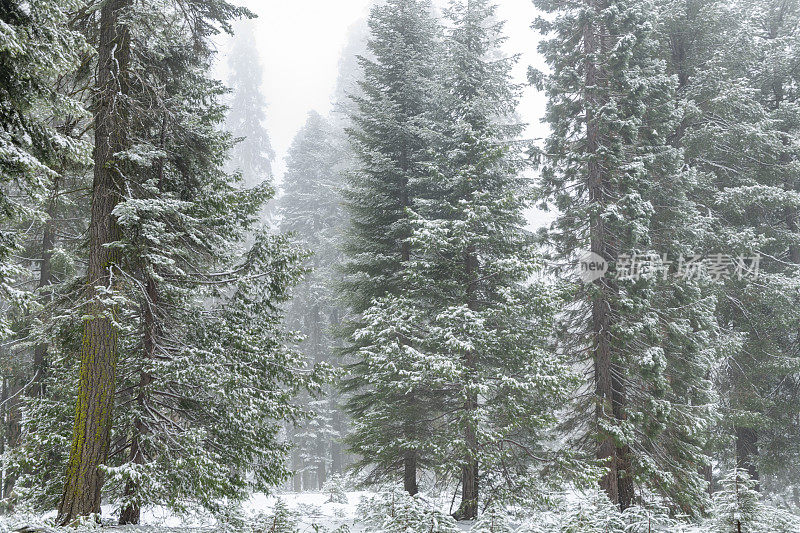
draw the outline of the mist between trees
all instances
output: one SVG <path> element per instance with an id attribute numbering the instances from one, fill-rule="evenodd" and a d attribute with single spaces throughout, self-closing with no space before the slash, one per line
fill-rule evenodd
<path id="1" fill-rule="evenodd" d="M 533 0 L 540 14 L 529 32 L 547 68 L 529 70 L 528 83 L 546 95 L 545 139 L 526 139 L 517 108 L 521 92 L 511 73 L 520 58 L 506 54 L 504 24 L 491 0 L 457 0 L 436 7 L 427 0 L 374 1 L 367 19 L 352 27 L 342 60 L 331 113 L 310 112 L 285 158 L 285 174 L 276 178 L 259 53 L 256 43 L 251 11 L 222 0 L 7 0 L 0 8 L 0 232 L 2 418 L 0 500 L 6 513 L 57 511 L 56 525 L 69 526 L 113 504 L 119 524 L 138 524 L 145 508 L 158 505 L 180 514 L 200 507 L 220 518 L 255 492 L 399 488 L 408 495 L 452 493 L 450 515 L 493 530 L 499 508 L 549 509 L 554 494 L 592 493 L 592 508 L 621 531 L 655 508 L 673 528 L 698 526 L 710 531 L 762 531 L 770 521 L 794 532 L 800 505 L 800 218 L 800 3 L 796 0 Z M 364 525 L 400 506 L 421 525 L 441 519 L 417 509 L 419 499 L 383 495 L 364 507 Z M 230 33 L 224 84 L 212 75 L 219 42 Z M 525 218 L 532 208 L 549 213 L 547 226 L 531 231 Z"/>

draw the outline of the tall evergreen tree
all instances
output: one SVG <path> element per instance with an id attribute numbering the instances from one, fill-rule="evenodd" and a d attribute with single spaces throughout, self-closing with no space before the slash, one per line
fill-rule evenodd
<path id="1" fill-rule="evenodd" d="M 81 363 L 80 384 L 74 426 L 74 431 L 63 496 L 58 513 L 58 523 L 69 524 L 80 516 L 100 512 L 101 490 L 103 482 L 100 465 L 106 462 L 108 456 L 115 390 L 118 340 L 114 318 L 116 307 L 113 297 L 119 278 L 114 272 L 119 258 L 117 251 L 108 246 L 120 240 L 121 233 L 113 212 L 125 187 L 122 169 L 114 156 L 130 147 L 127 133 L 129 113 L 126 97 L 129 91 L 130 33 L 127 23 L 120 20 L 120 12 L 130 6 L 129 0 L 117 0 L 103 5 L 100 16 L 94 129 L 95 133 L 94 172 L 88 258 L 86 316 L 80 358 Z"/>
<path id="2" fill-rule="evenodd" d="M 241 172 L 245 186 L 252 187 L 272 180 L 272 162 L 275 156 L 268 133 L 264 125 L 266 118 L 266 105 L 261 89 L 263 78 L 263 70 L 256 45 L 254 24 L 250 20 L 237 23 L 228 65 L 230 70 L 228 84 L 232 89 L 232 95 L 226 120 L 226 129 L 239 139 L 231 153 L 230 168 Z"/>
<path id="3" fill-rule="evenodd" d="M 88 117 L 84 104 L 84 85 L 78 74 L 80 62 L 88 47 L 81 34 L 69 23 L 72 11 L 78 9 L 80 2 L 5 2 L 0 10 L 4 30 L 0 52 L 0 100 L 2 131 L 0 135 L 0 298 L 3 302 L 0 317 L 0 336 L 3 340 L 2 359 L 2 391 L 0 397 L 3 425 L 0 431 L 0 448 L 3 454 L 3 470 L 0 494 L 4 506 L 12 506 L 16 501 L 15 481 L 18 473 L 12 466 L 10 456 L 22 439 L 24 398 L 41 394 L 47 359 L 42 343 L 35 344 L 33 339 L 42 339 L 42 304 L 47 301 L 53 277 L 63 274 L 62 268 L 74 256 L 56 243 L 84 223 L 79 211 L 69 211 L 68 204 L 81 194 L 85 167 L 91 156 L 90 144 L 82 133 Z"/>
<path id="4" fill-rule="evenodd" d="M 344 216 L 340 192 L 345 169 L 350 161 L 350 153 L 343 131 L 315 112 L 311 112 L 304 127 L 298 133 L 287 155 L 287 172 L 283 181 L 284 191 L 280 204 L 281 230 L 292 234 L 301 246 L 311 251 L 312 255 L 305 263 L 309 270 L 302 283 L 293 291 L 292 299 L 287 308 L 287 321 L 290 327 L 304 334 L 303 350 L 308 361 L 340 367 L 333 330 L 339 325 L 344 312 L 335 292 L 336 281 L 341 277 L 338 270 L 342 257 L 339 247 L 344 221 Z M 302 470 L 307 480 L 312 476 L 316 478 L 315 486 L 321 489 L 329 472 L 342 473 L 344 464 L 341 440 L 344 436 L 344 422 L 338 396 L 333 388 L 328 388 L 323 398 L 308 398 L 315 415 L 313 419 L 293 431 L 295 470 Z"/>
<path id="5" fill-rule="evenodd" d="M 268 184 L 242 190 L 239 178 L 223 171 L 231 144 L 229 135 L 218 130 L 226 115 L 220 101 L 225 89 L 207 78 L 213 52 L 210 39 L 221 30 L 230 31 L 230 20 L 249 13 L 224 1 L 177 3 L 167 0 L 132 9 L 128 2 L 108 2 L 100 12 L 97 91 L 95 170 L 89 255 L 90 293 L 85 296 L 89 313 L 81 346 L 75 430 L 58 522 L 69 523 L 80 516 L 98 512 L 102 487 L 108 477 L 107 494 L 121 499 L 121 523 L 136 523 L 143 504 L 160 503 L 180 510 L 189 501 L 215 510 L 223 497 L 241 499 L 254 487 L 264 490 L 285 477 L 285 445 L 277 439 L 281 422 L 301 415 L 289 399 L 303 386 L 317 387 L 317 377 L 292 350 L 289 337 L 283 333 L 280 307 L 297 277 L 299 256 L 285 239 L 257 232 L 243 257 L 238 249 L 270 193 Z M 44 446 L 34 446 L 39 462 L 53 459 Z M 68 397 L 76 392 L 60 388 Z"/>
<path id="6" fill-rule="evenodd" d="M 371 35 L 368 48 L 372 58 L 360 58 L 363 71 L 362 94 L 354 97 L 357 109 L 352 118 L 353 126 L 349 133 L 357 158 L 356 167 L 344 196 L 351 220 L 344 250 L 347 255 L 342 293 L 356 317 L 349 327 L 353 353 L 358 360 L 350 367 L 351 375 L 346 390 L 352 393 L 348 407 L 356 423 L 350 439 L 353 451 L 362 457 L 361 466 L 374 466 L 371 472 L 376 477 L 391 477 L 402 471 L 405 489 L 411 494 L 417 493 L 417 471 L 429 458 L 421 448 L 420 437 L 431 430 L 423 415 L 426 411 L 425 387 L 421 385 L 402 390 L 379 390 L 365 355 L 372 347 L 368 338 L 353 336 L 376 298 L 400 294 L 404 291 L 402 271 L 411 258 L 409 238 L 412 227 L 408 210 L 417 194 L 418 182 L 430 160 L 427 145 L 439 31 L 428 0 L 391 0 L 373 8 L 369 20 Z M 398 361 L 397 372 L 404 371 Z"/>
<path id="7" fill-rule="evenodd" d="M 763 471 L 789 480 L 789 465 L 794 464 L 798 444 L 795 424 L 787 421 L 796 416 L 797 337 L 798 319 L 796 308 L 797 220 L 797 146 L 792 133 L 797 130 L 796 93 L 797 35 L 795 30 L 800 10 L 797 2 L 763 2 L 755 10 L 749 2 L 723 5 L 712 3 L 703 6 L 703 20 L 695 24 L 715 25 L 706 31 L 713 46 L 700 47 L 683 60 L 703 66 L 686 77 L 684 94 L 691 111 L 683 127 L 687 161 L 700 175 L 697 196 L 713 216 L 713 231 L 709 233 L 707 248 L 730 250 L 734 255 L 761 256 L 759 280 L 729 278 L 718 286 L 720 327 L 734 340 L 717 377 L 724 409 L 723 433 L 728 435 L 720 457 L 725 464 L 747 470 L 752 479 L 758 479 Z M 786 485 L 773 477 L 772 487 Z M 770 450 L 766 457 L 759 453 L 759 448 Z"/>
<path id="8" fill-rule="evenodd" d="M 515 116 L 518 88 L 511 83 L 511 70 L 516 59 L 502 57 L 502 23 L 496 21 L 496 6 L 488 0 L 470 0 L 450 3 L 445 58 L 441 65 L 442 85 L 437 103 L 442 129 L 432 145 L 436 158 L 431 172 L 420 183 L 420 194 L 413 204 L 412 257 L 405 274 L 409 290 L 386 305 L 403 309 L 402 318 L 408 331 L 406 341 L 417 354 L 419 368 L 431 367 L 430 389 L 440 382 L 445 400 L 433 447 L 443 452 L 439 466 L 447 478 L 456 469 L 461 486 L 461 504 L 455 516 L 465 519 L 476 519 L 482 486 L 496 499 L 520 491 L 530 479 L 530 455 L 541 456 L 541 435 L 567 391 L 566 364 L 545 348 L 556 306 L 555 294 L 543 283 L 528 283 L 538 267 L 523 215 L 530 197 L 530 183 L 524 172 L 524 144 L 517 141 L 522 129 Z"/>
<path id="9" fill-rule="evenodd" d="M 573 335 L 564 348 L 581 360 L 588 356 L 590 401 L 583 416 L 592 423 L 581 425 L 599 463 L 607 470 L 600 483 L 612 501 L 624 509 L 634 502 L 636 486 L 663 494 L 688 513 L 703 509 L 705 486 L 698 470 L 708 461 L 702 440 L 709 423 L 709 370 L 714 356 L 709 347 L 714 332 L 713 301 L 707 297 L 702 280 L 690 279 L 675 271 L 680 256 L 690 256 L 703 241 L 703 219 L 688 196 L 692 186 L 692 174 L 679 171 L 680 152 L 668 142 L 678 123 L 674 95 L 676 80 L 667 74 L 653 30 L 655 10 L 650 2 L 587 0 L 579 4 L 556 1 L 536 2 L 551 17 L 536 24 L 549 38 L 541 47 L 553 71 L 548 77 L 532 76 L 535 81 L 543 81 L 549 96 L 547 119 L 553 131 L 545 146 L 547 161 L 542 173 L 541 195 L 561 212 L 550 233 L 562 262 L 576 262 L 586 249 L 611 266 L 607 274 L 581 286 L 567 318 L 567 328 Z M 636 256 L 652 258 L 653 271 L 643 276 L 625 276 L 624 262 Z M 673 267 L 658 258 L 672 258 Z"/>

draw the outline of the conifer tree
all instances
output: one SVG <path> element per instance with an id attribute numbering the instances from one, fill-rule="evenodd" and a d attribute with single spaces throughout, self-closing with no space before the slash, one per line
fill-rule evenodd
<path id="1" fill-rule="evenodd" d="M 84 222 L 80 211 L 70 211 L 66 207 L 76 196 L 75 192 L 65 194 L 62 189 L 75 190 L 80 198 L 84 170 L 91 157 L 91 146 L 82 132 L 88 119 L 82 82 L 77 82 L 80 59 L 89 50 L 82 36 L 69 22 L 72 11 L 80 7 L 78 2 L 58 1 L 54 2 L 5 2 L 0 10 L 4 30 L 0 52 L 0 101 L 2 129 L 0 136 L 0 297 L 4 303 L 0 320 L 0 336 L 3 340 L 1 408 L 3 424 L 0 433 L 0 448 L 3 452 L 3 472 L 0 494 L 4 507 L 16 504 L 15 480 L 18 474 L 10 457 L 23 439 L 24 400 L 27 396 L 41 396 L 47 360 L 44 344 L 33 341 L 41 338 L 44 314 L 42 306 L 49 298 L 51 282 L 75 256 L 56 243 Z"/>
<path id="2" fill-rule="evenodd" d="M 403 290 L 402 272 L 411 257 L 409 238 L 411 227 L 408 211 L 418 191 L 418 182 L 430 160 L 427 143 L 432 111 L 431 102 L 439 31 L 428 0 L 391 1 L 373 7 L 369 21 L 371 35 L 368 48 L 372 58 L 361 58 L 364 79 L 360 84 L 363 94 L 354 97 L 357 109 L 352 118 L 353 126 L 349 133 L 358 160 L 344 196 L 350 220 L 345 246 L 346 258 L 342 294 L 356 318 L 348 327 L 354 362 L 346 391 L 352 393 L 348 405 L 356 425 L 350 436 L 353 451 L 362 457 L 362 466 L 373 466 L 372 475 L 377 478 L 392 477 L 402 471 L 405 489 L 413 495 L 417 492 L 417 471 L 429 459 L 420 447 L 421 437 L 431 430 L 423 415 L 427 411 L 424 387 L 414 386 L 400 390 L 383 389 L 367 360 L 367 354 L 374 348 L 370 339 L 352 335 L 367 319 L 365 315 L 376 298 L 400 295 Z M 402 373 L 402 362 L 397 362 L 397 371 Z"/>
<path id="3" fill-rule="evenodd" d="M 660 59 L 653 26 L 655 12 L 651 3 L 621 1 L 587 0 L 578 5 L 567 2 L 536 2 L 552 16 L 536 25 L 550 37 L 541 47 L 553 71 L 545 77 L 532 73 L 533 81 L 543 81 L 549 96 L 547 119 L 553 131 L 544 148 L 547 162 L 542 172 L 541 195 L 562 213 L 549 232 L 562 263 L 577 263 L 584 250 L 593 252 L 611 267 L 607 274 L 582 285 L 566 319 L 568 335 L 563 348 L 588 364 L 590 381 L 587 385 L 592 401 L 582 415 L 592 422 L 583 426 L 600 464 L 607 469 L 600 483 L 612 501 L 625 509 L 633 503 L 637 486 L 659 492 L 687 512 L 697 512 L 704 507 L 705 485 L 698 471 L 706 462 L 703 439 L 710 422 L 708 373 L 715 356 L 710 348 L 714 333 L 713 304 L 701 279 L 689 279 L 676 270 L 680 255 L 689 256 L 703 243 L 703 221 L 689 195 L 692 189 L 692 173 L 680 172 L 680 151 L 668 143 L 679 122 L 674 98 L 675 82 Z M 625 275 L 625 261 L 637 256 L 651 258 L 652 271 L 644 275 Z"/>
<path id="4" fill-rule="evenodd" d="M 10 255 L 20 245 L 18 232 L 14 229 L 19 221 L 44 216 L 43 209 L 48 190 L 65 164 L 86 161 L 90 150 L 88 143 L 68 133 L 69 123 L 83 118 L 86 112 L 80 99 L 59 90 L 59 79 L 68 78 L 77 70 L 80 54 L 87 48 L 83 36 L 68 24 L 70 14 L 80 6 L 80 2 L 69 0 L 24 2 L 11 0 L 0 5 L 0 20 L 3 24 L 3 35 L 0 47 L 0 131 L 0 257 L 0 296 L 17 309 L 25 301 L 25 294 L 14 281 L 26 277 L 25 270 Z M 6 313 L 0 316 L 0 336 L 11 334 Z"/>
<path id="5" fill-rule="evenodd" d="M 101 491 L 103 478 L 100 467 L 108 458 L 115 391 L 118 335 L 114 321 L 116 306 L 113 297 L 119 278 L 114 271 L 118 266 L 119 254 L 109 246 L 120 239 L 121 233 L 113 212 L 120 199 L 119 194 L 125 187 L 122 167 L 115 159 L 115 154 L 127 150 L 130 146 L 127 133 L 129 113 L 126 97 L 129 91 L 130 33 L 127 23 L 120 20 L 120 13 L 131 5 L 128 0 L 117 0 L 104 4 L 100 13 L 94 124 L 95 140 L 91 222 L 89 226 L 89 244 L 86 315 L 80 357 L 81 364 L 79 388 L 70 458 L 67 466 L 65 486 L 58 513 L 58 523 L 69 524 L 78 517 L 100 512 Z"/>
<path id="6" fill-rule="evenodd" d="M 280 307 L 299 274 L 299 255 L 285 238 L 260 232 L 248 235 L 271 191 L 268 184 L 242 190 L 240 176 L 224 172 L 232 137 L 219 130 L 226 113 L 220 102 L 225 88 L 208 78 L 213 50 L 209 39 L 221 30 L 230 31 L 230 20 L 249 13 L 223 1 L 177 4 L 167 0 L 131 8 L 126 2 L 105 4 L 100 14 L 99 82 L 109 93 L 100 92 L 95 137 L 105 148 L 95 150 L 95 185 L 89 256 L 89 280 L 101 279 L 93 294 L 84 295 L 94 316 L 85 323 L 79 390 L 54 389 L 68 397 L 77 393 L 76 426 L 58 522 L 70 523 L 79 516 L 99 512 L 101 489 L 121 502 L 120 523 L 137 523 L 142 505 L 159 503 L 181 510 L 189 501 L 216 510 L 222 498 L 242 499 L 252 488 L 264 489 L 286 477 L 283 458 L 288 449 L 278 438 L 281 421 L 302 416 L 289 399 L 303 387 L 317 388 L 317 374 L 306 368 L 283 331 Z M 41 464 L 54 458 L 44 441 L 32 439 L 33 462 Z M 53 423 L 43 411 L 33 419 L 44 425 Z M 28 480 L 49 483 L 40 469 Z M 247 235 L 252 243 L 242 256 L 241 244 Z M 72 371 L 67 360 L 63 372 Z"/>
<path id="7" fill-rule="evenodd" d="M 509 78 L 515 59 L 502 56 L 502 24 L 495 19 L 496 5 L 484 0 L 469 0 L 450 3 L 446 52 L 440 68 L 442 86 L 437 94 L 437 119 L 442 126 L 431 146 L 436 157 L 429 173 L 420 182 L 420 191 L 412 206 L 411 258 L 404 272 L 406 289 L 402 295 L 380 301 L 388 323 L 402 331 L 404 356 L 413 371 L 398 375 L 397 389 L 409 381 L 423 383 L 441 399 L 435 431 L 425 446 L 438 452 L 436 468 L 445 478 L 456 477 L 461 485 L 461 502 L 456 518 L 476 519 L 481 489 L 497 499 L 518 494 L 530 479 L 530 455 L 541 456 L 541 434 L 551 421 L 551 415 L 568 390 L 566 367 L 546 346 L 557 302 L 554 291 L 544 283 L 528 283 L 537 268 L 531 237 L 524 229 L 524 214 L 530 194 L 530 183 L 524 173 L 524 144 L 516 140 L 523 128 L 514 117 L 518 91 Z M 381 329 L 370 323 L 368 331 L 375 333 Z"/>
<path id="8" fill-rule="evenodd" d="M 687 161 L 700 176 L 697 196 L 713 216 L 707 247 L 746 257 L 761 256 L 758 280 L 729 278 L 718 286 L 718 322 L 733 341 L 717 378 L 725 415 L 721 430 L 728 436 L 720 451 L 721 457 L 733 467 L 747 470 L 750 477 L 757 481 L 764 472 L 791 480 L 788 467 L 795 463 L 798 439 L 794 425 L 786 421 L 796 415 L 796 381 L 798 357 L 796 334 L 799 328 L 795 302 L 797 252 L 797 145 L 791 132 L 797 131 L 796 90 L 797 25 L 800 8 L 796 2 L 764 2 L 754 9 L 750 3 L 708 4 L 704 24 L 716 20 L 712 33 L 715 45 L 695 51 L 693 62 L 704 66 L 687 79 L 685 95 L 693 110 L 684 126 Z"/>
<path id="9" fill-rule="evenodd" d="M 268 133 L 264 125 L 266 118 L 266 105 L 261 90 L 263 75 L 263 69 L 259 61 L 259 54 L 256 46 L 254 24 L 250 21 L 242 21 L 237 24 L 232 48 L 230 52 L 228 85 L 233 89 L 226 120 L 226 128 L 238 141 L 231 153 L 230 168 L 241 172 L 245 186 L 252 187 L 272 179 L 272 161 L 275 156 Z"/>
<path id="10" fill-rule="evenodd" d="M 340 191 L 345 169 L 350 160 L 350 153 L 342 131 L 316 112 L 311 112 L 304 127 L 298 133 L 287 156 L 287 172 L 284 179 L 284 193 L 280 203 L 281 231 L 292 234 L 299 245 L 309 250 L 312 255 L 306 262 L 309 271 L 300 285 L 293 290 L 292 299 L 287 308 L 287 320 L 289 327 L 304 334 L 306 338 L 302 345 L 305 356 L 310 362 L 327 364 L 337 369 L 340 365 L 335 349 L 334 328 L 339 326 L 343 310 L 334 291 L 342 258 L 339 246 L 344 220 Z M 326 388 L 325 397 L 308 399 L 315 416 L 293 432 L 295 458 L 302 459 L 293 466 L 295 470 L 311 470 L 305 475 L 316 477 L 316 487 L 321 489 L 329 472 L 341 474 L 343 466 L 341 440 L 344 436 L 343 417 L 340 411 L 339 398 L 333 388 Z"/>

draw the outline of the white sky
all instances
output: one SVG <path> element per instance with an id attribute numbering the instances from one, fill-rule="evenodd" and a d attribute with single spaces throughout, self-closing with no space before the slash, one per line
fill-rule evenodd
<path id="1" fill-rule="evenodd" d="M 314 110 L 324 114 L 330 109 L 332 96 L 337 78 L 340 53 L 345 44 L 349 27 L 367 14 L 368 0 L 240 0 L 259 17 L 255 22 L 257 41 L 265 76 L 263 91 L 268 104 L 266 125 L 276 152 L 275 176 L 280 181 L 285 167 L 283 160 L 294 136 L 304 123 L 308 112 Z M 542 62 L 536 50 L 538 40 L 536 32 L 529 28 L 537 13 L 531 0 L 498 0 L 500 18 L 506 20 L 506 33 L 509 38 L 506 47 L 508 54 L 522 54 L 514 75 L 519 83 L 525 82 L 528 65 L 540 66 Z M 527 137 L 541 137 L 544 130 L 539 122 L 544 110 L 544 97 L 532 88 L 526 87 L 519 109 L 522 119 L 529 124 Z"/>

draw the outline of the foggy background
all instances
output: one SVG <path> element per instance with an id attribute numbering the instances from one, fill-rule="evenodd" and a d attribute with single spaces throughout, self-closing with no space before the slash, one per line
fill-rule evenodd
<path id="1" fill-rule="evenodd" d="M 260 57 L 253 59 L 260 61 L 264 70 L 262 92 L 268 103 L 266 127 L 269 133 L 276 156 L 273 166 L 273 181 L 280 186 L 285 170 L 284 158 L 294 136 L 305 122 L 309 111 L 314 110 L 325 116 L 330 110 L 338 73 L 339 62 L 350 31 L 368 16 L 371 0 L 342 0 L 335 2 L 327 0 L 245 0 L 241 2 L 259 17 L 253 21 Z M 537 51 L 539 36 L 529 27 L 538 13 L 530 0 L 504 0 L 499 5 L 498 16 L 506 21 L 505 32 L 508 37 L 505 48 L 508 55 L 519 54 L 519 61 L 514 71 L 515 82 L 525 85 L 518 109 L 522 121 L 528 124 L 525 136 L 529 138 L 539 138 L 545 135 L 547 127 L 540 123 L 545 107 L 545 96 L 526 84 L 528 66 L 542 68 L 544 63 Z M 220 79 L 226 80 L 227 56 L 231 41 L 228 36 L 221 40 L 217 71 Z M 446 6 L 446 0 L 437 0 L 436 5 L 440 7 Z"/>

